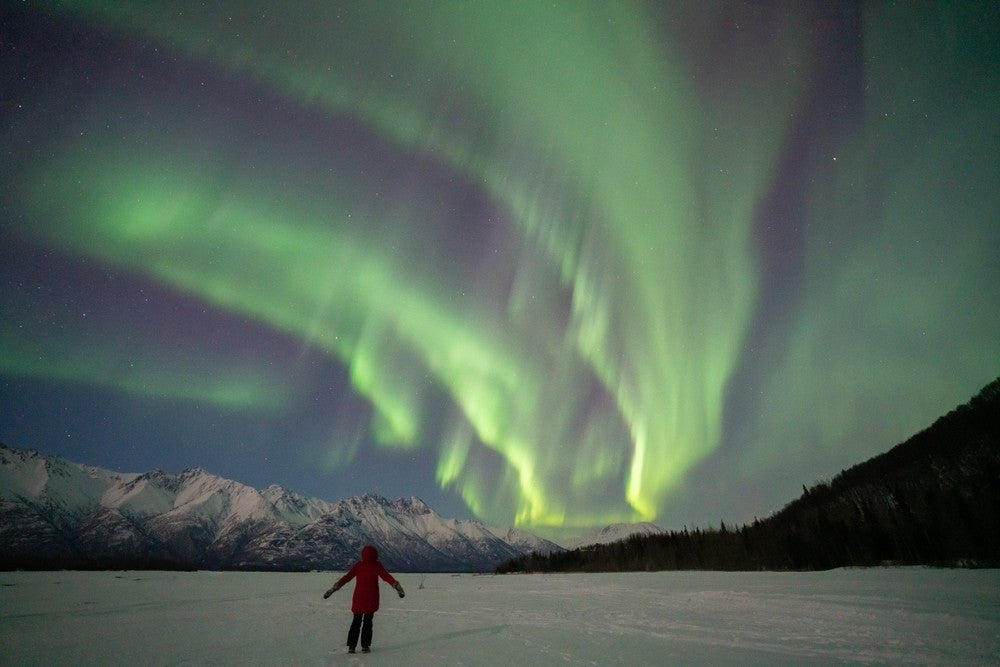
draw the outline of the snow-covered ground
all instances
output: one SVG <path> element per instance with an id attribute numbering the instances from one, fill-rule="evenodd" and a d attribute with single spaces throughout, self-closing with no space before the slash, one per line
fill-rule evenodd
<path id="1" fill-rule="evenodd" d="M 0 572 L 0 665 L 110 664 L 369 665 L 648 664 L 800 664 L 858 662 L 906 664 L 980 664 L 1000 662 L 1000 570 L 961 571 L 916 568 L 839 570 L 815 573 L 662 573 L 482 576 L 401 574 L 408 595 L 402 600 L 383 584 L 382 609 L 375 617 L 374 652 L 348 656 L 344 649 L 352 584 L 326 601 L 321 598 L 335 574 L 108 572 Z"/>

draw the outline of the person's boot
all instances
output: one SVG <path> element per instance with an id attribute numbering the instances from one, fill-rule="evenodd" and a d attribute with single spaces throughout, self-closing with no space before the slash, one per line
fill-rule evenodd
<path id="1" fill-rule="evenodd" d="M 363 646 L 362 648 L 362 652 L 365 653 L 370 653 L 371 649 L 367 646 Z"/>
<path id="2" fill-rule="evenodd" d="M 355 647 L 353 646 L 348 646 L 348 653 L 353 654 L 356 652 Z"/>

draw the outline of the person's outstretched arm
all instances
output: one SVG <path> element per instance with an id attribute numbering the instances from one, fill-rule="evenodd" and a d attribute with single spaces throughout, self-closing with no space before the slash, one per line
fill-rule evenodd
<path id="1" fill-rule="evenodd" d="M 380 564 L 379 565 L 378 575 L 396 590 L 400 598 L 404 598 L 405 593 L 400 583 Z"/>
<path id="2" fill-rule="evenodd" d="M 355 576 L 357 565 L 355 565 L 329 589 L 324 593 L 323 598 L 325 599 L 329 598 L 332 594 L 338 590 L 346 583 Z"/>

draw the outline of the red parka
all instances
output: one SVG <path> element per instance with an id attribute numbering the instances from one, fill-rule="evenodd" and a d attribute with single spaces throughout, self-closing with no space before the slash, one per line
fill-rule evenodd
<path id="1" fill-rule="evenodd" d="M 392 586 L 396 585 L 397 581 L 384 567 L 378 560 L 378 553 L 374 546 L 369 545 L 364 547 L 361 552 L 361 561 L 355 564 L 336 584 L 337 589 L 342 586 L 353 578 L 357 579 L 352 599 L 352 613 L 369 613 L 379 611 L 379 589 L 378 578 L 380 577 Z"/>

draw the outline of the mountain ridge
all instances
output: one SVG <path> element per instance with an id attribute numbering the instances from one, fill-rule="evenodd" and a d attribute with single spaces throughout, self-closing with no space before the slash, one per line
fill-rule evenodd
<path id="1" fill-rule="evenodd" d="M 390 500 L 372 493 L 332 502 L 306 497 L 275 484 L 260 490 L 192 466 L 175 475 L 156 469 L 140 473 L 120 473 L 29 450 L 18 450 L 0 443 L 0 568 L 70 567 L 158 567 L 285 570 L 344 569 L 356 560 L 361 545 L 376 544 L 387 567 L 402 571 L 487 571 L 503 560 L 536 551 L 549 552 L 562 547 L 522 530 L 489 528 L 476 520 L 444 519 L 418 497 Z"/>
<path id="2" fill-rule="evenodd" d="M 627 539 L 633 536 L 640 535 L 644 536 L 662 534 L 665 530 L 652 522 L 639 522 L 637 523 L 615 523 L 607 525 L 596 531 L 567 542 L 562 545 L 569 549 L 600 544 L 607 544 Z"/>

